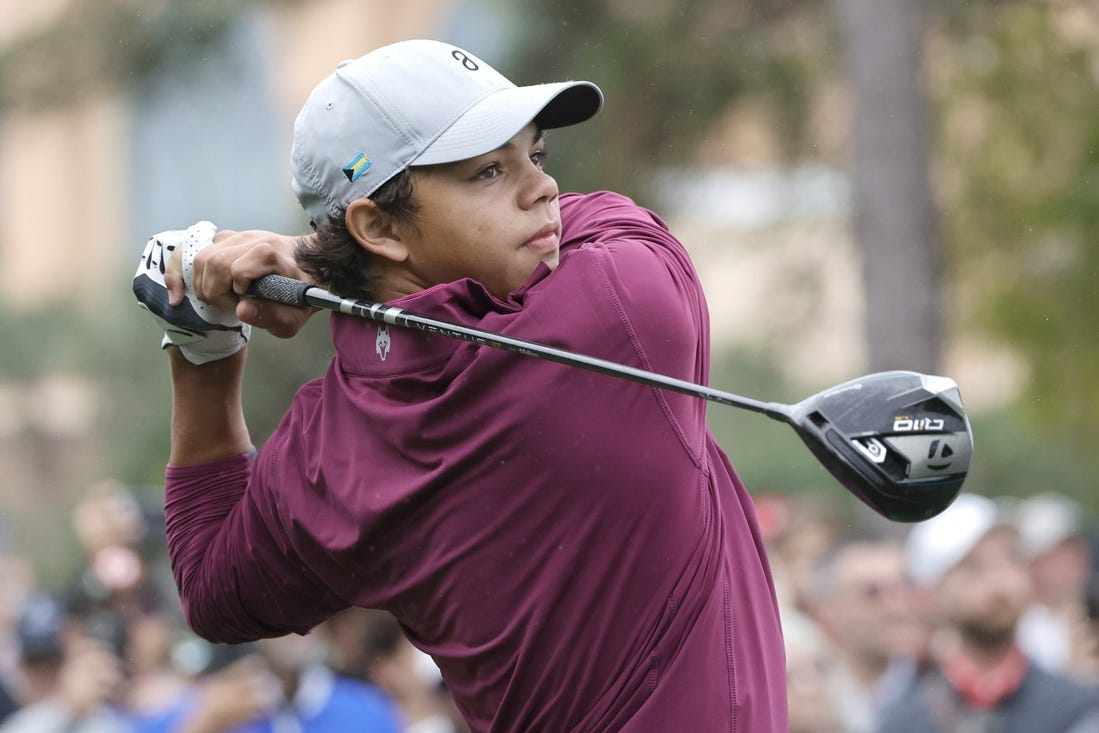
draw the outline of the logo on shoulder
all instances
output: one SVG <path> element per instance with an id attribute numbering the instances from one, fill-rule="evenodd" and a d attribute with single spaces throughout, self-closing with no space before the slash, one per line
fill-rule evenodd
<path id="1" fill-rule="evenodd" d="M 360 152 L 342 169 L 349 182 L 355 182 L 365 171 L 371 167 L 373 163 L 365 154 Z"/>

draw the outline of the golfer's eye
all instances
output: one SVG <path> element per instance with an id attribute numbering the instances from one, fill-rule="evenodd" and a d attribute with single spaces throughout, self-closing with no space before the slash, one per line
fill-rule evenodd
<path id="1" fill-rule="evenodd" d="M 500 168 L 498 164 L 494 163 L 479 170 L 474 177 L 475 180 L 489 180 L 496 177 L 500 174 Z"/>
<path id="2" fill-rule="evenodd" d="M 549 152 L 544 149 L 541 149 L 534 152 L 530 155 L 530 160 L 539 168 L 543 168 Z"/>

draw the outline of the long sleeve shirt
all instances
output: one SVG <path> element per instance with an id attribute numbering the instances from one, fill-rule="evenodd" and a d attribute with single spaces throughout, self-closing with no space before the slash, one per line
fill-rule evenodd
<path id="1" fill-rule="evenodd" d="M 243 456 L 208 465 L 167 468 L 166 507 L 172 566 L 190 625 L 207 638 L 229 642 L 306 630 L 349 604 L 388 610 L 399 620 L 411 641 L 434 658 L 473 731 L 779 732 L 787 729 L 783 648 L 773 585 L 750 497 L 708 428 L 704 400 L 497 349 L 337 314 L 330 321 L 337 353 L 324 376 L 305 385 L 252 463 Z M 471 279 L 443 284 L 391 303 L 411 311 L 703 383 L 709 376 L 709 329 L 706 302 L 688 254 L 657 216 L 618 194 L 561 195 L 563 228 L 559 267 L 540 265 L 527 284 L 500 301 Z"/>

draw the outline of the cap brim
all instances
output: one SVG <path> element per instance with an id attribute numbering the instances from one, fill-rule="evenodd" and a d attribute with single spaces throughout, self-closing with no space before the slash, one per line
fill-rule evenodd
<path id="1" fill-rule="evenodd" d="M 593 116 L 601 108 L 603 97 L 598 87 L 590 82 L 562 82 L 504 89 L 489 95 L 473 106 L 435 140 L 411 165 L 418 166 L 455 162 L 475 157 L 499 148 L 532 121 L 536 121 L 544 129 L 563 127 L 583 122 Z"/>

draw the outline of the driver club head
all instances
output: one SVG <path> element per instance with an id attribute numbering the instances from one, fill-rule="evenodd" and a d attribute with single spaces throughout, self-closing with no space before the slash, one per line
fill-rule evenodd
<path id="1" fill-rule="evenodd" d="M 973 449 L 972 434 L 956 383 L 947 377 L 926 375 L 909 371 L 887 371 L 856 378 L 806 399 L 790 407 L 788 421 L 813 453 L 838 481 L 867 505 L 893 522 L 917 522 L 930 518 L 947 508 L 958 494 L 969 469 Z"/>

